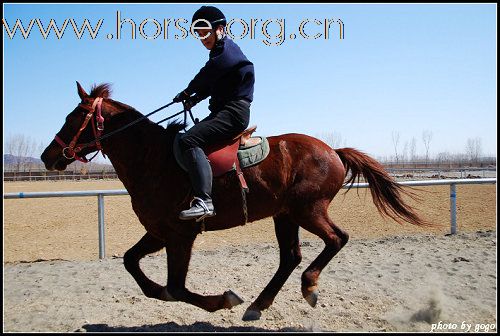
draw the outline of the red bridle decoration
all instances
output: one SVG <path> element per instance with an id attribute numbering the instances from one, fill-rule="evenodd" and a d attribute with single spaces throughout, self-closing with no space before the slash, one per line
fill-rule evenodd
<path id="1" fill-rule="evenodd" d="M 99 141 L 96 141 L 96 147 L 98 151 L 93 157 L 89 160 L 84 157 L 82 158 L 76 154 L 82 150 L 82 145 L 77 143 L 78 139 L 83 131 L 87 126 L 90 120 L 93 119 L 96 121 L 91 123 L 95 137 L 98 139 L 101 135 L 104 128 L 104 118 L 102 117 L 101 108 L 103 98 L 99 97 L 94 100 L 94 101 L 91 107 L 87 105 L 80 103 L 79 106 L 87 110 L 88 112 L 79 130 L 72 140 L 68 145 L 56 134 L 55 139 L 62 147 L 62 153 L 65 158 L 70 159 L 75 159 L 82 162 L 86 163 L 90 161 L 101 151 L 102 151 L 102 147 Z"/>

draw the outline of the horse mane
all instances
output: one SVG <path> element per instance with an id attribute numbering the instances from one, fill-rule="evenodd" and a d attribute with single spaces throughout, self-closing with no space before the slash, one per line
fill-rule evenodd
<path id="1" fill-rule="evenodd" d="M 98 85 L 94 84 L 91 88 L 91 93 L 90 91 L 89 97 L 93 98 L 97 98 L 100 97 L 106 99 L 108 99 L 113 102 L 115 108 L 118 108 L 122 110 L 134 110 L 136 109 L 126 104 L 110 99 L 112 91 L 111 88 L 111 84 L 109 83 L 102 83 Z"/>
<path id="2" fill-rule="evenodd" d="M 103 98 L 110 99 L 111 95 L 111 84 L 107 83 L 103 83 L 98 85 L 94 84 L 91 89 L 89 96 L 93 98 L 101 97 Z M 179 120 L 175 120 L 167 124 L 165 130 L 170 136 L 174 137 L 178 133 L 185 128 L 184 122 Z M 136 111 L 136 109 L 126 104 L 122 103 L 118 101 L 112 100 L 116 108 L 117 105 L 120 109 L 127 110 L 132 110 Z"/>
<path id="3" fill-rule="evenodd" d="M 103 83 L 98 85 L 94 84 L 91 89 L 91 91 L 89 96 L 92 98 L 102 97 L 103 98 L 110 98 L 111 94 L 111 84 L 107 83 Z"/>
<path id="4" fill-rule="evenodd" d="M 175 120 L 167 124 L 166 131 L 169 135 L 174 136 L 178 133 L 185 128 L 184 122 L 183 122 L 179 120 Z"/>

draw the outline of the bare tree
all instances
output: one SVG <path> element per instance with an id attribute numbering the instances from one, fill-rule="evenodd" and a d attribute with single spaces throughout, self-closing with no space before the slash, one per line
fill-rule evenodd
<path id="1" fill-rule="evenodd" d="M 48 147 L 43 143 L 45 142 L 40 141 L 38 145 L 37 152 L 38 150 L 38 155 L 41 155 L 46 147 Z"/>
<path id="2" fill-rule="evenodd" d="M 407 152 L 408 154 L 409 143 L 410 142 L 406 141 L 405 142 L 402 153 L 402 160 L 403 164 L 408 161 Z"/>
<path id="3" fill-rule="evenodd" d="M 331 132 L 323 132 L 321 133 L 316 134 L 317 138 L 321 139 L 326 143 L 333 148 L 340 148 L 345 145 L 345 141 L 342 136 L 341 133 L 335 132 L 337 133 Z"/>
<path id="4" fill-rule="evenodd" d="M 429 155 L 430 143 L 432 139 L 433 135 L 432 131 L 428 130 L 424 130 L 422 134 L 422 139 L 424 144 L 425 150 L 425 159 L 426 165 L 428 164 L 429 160 Z"/>
<path id="5" fill-rule="evenodd" d="M 480 158 L 482 154 L 482 145 L 481 138 L 477 137 L 475 138 L 469 138 L 467 139 L 466 148 L 466 154 L 470 161 L 470 164 L 478 164 Z"/>
<path id="6" fill-rule="evenodd" d="M 44 150 L 47 146 L 43 141 L 40 141 L 37 147 L 34 157 L 40 159 L 40 157 Z M 37 166 L 40 170 L 40 168 L 44 168 L 44 167 L 43 163 L 38 163 L 38 164 L 34 166 Z"/>
<path id="7" fill-rule="evenodd" d="M 31 139 L 31 137 L 27 137 L 27 147 L 25 157 L 25 163 L 24 170 L 27 171 L 31 171 L 32 167 L 34 166 L 33 157 L 35 154 L 37 146 L 36 141 Z"/>
<path id="8" fill-rule="evenodd" d="M 12 155 L 14 159 L 13 165 L 16 172 L 17 172 L 31 168 L 32 162 L 31 157 L 35 153 L 36 149 L 36 142 L 29 137 L 22 134 L 14 134 L 16 135 L 11 135 L 7 138 L 5 147 L 7 151 L 7 153 Z"/>
<path id="9" fill-rule="evenodd" d="M 14 155 L 13 153 L 15 152 L 14 147 L 15 149 L 15 142 L 12 135 L 10 135 L 7 139 L 5 145 L 5 149 L 7 154 Z"/>
<path id="10" fill-rule="evenodd" d="M 409 147 L 410 147 L 410 160 L 414 163 L 416 160 L 416 142 L 417 142 L 415 137 L 412 137 Z"/>
<path id="11" fill-rule="evenodd" d="M 447 152 L 439 152 L 436 157 L 438 168 L 442 162 L 442 164 L 446 164 L 450 167 L 448 168 L 452 168 L 451 166 L 452 156 L 449 152 L 445 151 Z"/>
<path id="12" fill-rule="evenodd" d="M 24 156 L 26 145 L 26 140 L 24 135 L 20 134 L 16 134 L 14 135 L 10 135 L 6 142 L 6 146 L 8 153 L 12 155 L 14 160 L 13 165 L 16 172 L 19 172 L 24 161 Z"/>
<path id="13" fill-rule="evenodd" d="M 400 133 L 396 131 L 393 131 L 392 134 L 392 141 L 394 146 L 396 163 L 397 165 L 399 162 L 398 150 L 398 146 L 400 139 Z"/>
<path id="14" fill-rule="evenodd" d="M 467 155 L 462 153 L 455 153 L 453 157 L 454 162 L 459 166 L 457 167 L 465 167 L 466 165 L 467 159 Z"/>
<path id="15" fill-rule="evenodd" d="M 476 140 L 475 153 L 475 157 L 477 164 L 479 164 L 481 159 L 482 154 L 483 156 L 482 149 L 482 142 L 481 138 L 477 137 Z"/>

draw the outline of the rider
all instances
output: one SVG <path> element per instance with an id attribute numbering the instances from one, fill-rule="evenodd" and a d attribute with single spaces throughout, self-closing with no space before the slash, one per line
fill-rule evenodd
<path id="1" fill-rule="evenodd" d="M 188 169 L 188 173 L 194 193 L 194 198 L 190 204 L 190 208 L 181 212 L 179 218 L 183 220 L 199 219 L 216 215 L 211 195 L 212 191 L 212 170 L 203 149 L 208 145 L 228 140 L 233 138 L 244 130 L 249 124 L 250 105 L 253 99 L 254 83 L 254 66 L 246 57 L 237 44 L 225 34 L 226 19 L 224 15 L 218 8 L 211 6 L 203 6 L 194 13 L 192 20 L 196 31 L 204 46 L 209 50 L 209 59 L 203 67 L 184 90 L 175 96 L 174 102 L 183 102 L 185 108 L 189 109 L 200 101 L 210 96 L 209 105 L 210 115 L 188 130 L 182 137 L 179 142 Z"/>

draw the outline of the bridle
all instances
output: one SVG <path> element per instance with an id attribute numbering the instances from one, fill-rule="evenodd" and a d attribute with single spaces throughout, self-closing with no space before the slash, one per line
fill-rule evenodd
<path id="1" fill-rule="evenodd" d="M 88 111 L 84 120 L 81 126 L 76 134 L 68 145 L 56 134 L 55 139 L 61 146 L 63 156 L 67 159 L 74 159 L 86 163 L 90 162 L 102 149 L 99 139 L 104 129 L 104 119 L 102 115 L 102 102 L 103 98 L 97 97 L 91 106 L 81 103 L 78 106 Z M 81 134 L 91 120 L 93 131 L 96 139 L 95 144 L 97 151 L 95 155 L 91 159 L 87 159 L 76 154 L 86 147 L 85 144 L 76 144 Z"/>

